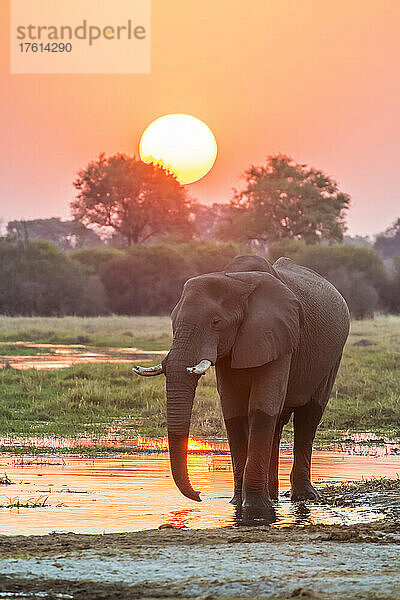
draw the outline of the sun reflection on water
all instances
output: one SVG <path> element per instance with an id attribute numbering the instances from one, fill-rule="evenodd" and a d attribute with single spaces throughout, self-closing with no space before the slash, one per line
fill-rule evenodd
<path id="1" fill-rule="evenodd" d="M 235 510 L 229 502 L 232 495 L 232 469 L 229 455 L 214 455 L 199 452 L 188 455 L 188 468 L 194 488 L 201 491 L 202 502 L 196 505 L 181 495 L 174 484 L 170 471 L 168 453 L 127 455 L 121 454 L 108 457 L 91 458 L 64 454 L 63 457 L 51 455 L 32 456 L 0 455 L 0 473 L 5 473 L 13 483 L 0 488 L 0 504 L 7 504 L 9 496 L 23 501 L 48 495 L 47 506 L 43 508 L 0 508 L 0 529 L 4 535 L 17 534 L 42 534 L 54 531 L 68 531 L 94 533 L 142 530 L 161 526 L 208 528 L 235 524 Z M 277 520 L 274 526 L 311 523 L 344 524 L 382 518 L 380 514 L 369 507 L 335 507 L 315 504 L 293 505 L 285 494 L 290 486 L 289 477 L 292 464 L 292 454 L 283 450 L 280 459 L 279 477 L 281 494 L 276 506 Z M 400 456 L 373 457 L 355 456 L 326 451 L 315 451 L 312 466 L 313 480 L 317 486 L 327 482 L 356 480 L 382 476 L 395 477 L 400 471 Z"/>

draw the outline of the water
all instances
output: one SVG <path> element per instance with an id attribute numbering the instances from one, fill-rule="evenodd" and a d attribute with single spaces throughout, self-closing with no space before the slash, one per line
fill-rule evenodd
<path id="1" fill-rule="evenodd" d="M 36 344 L 28 342 L 16 342 L 11 344 L 22 347 L 36 349 L 40 349 L 43 353 L 30 356 L 21 356 L 1 355 L 1 346 L 8 345 L 12 343 L 4 342 L 0 342 L 0 369 L 8 364 L 14 369 L 54 369 L 70 367 L 75 364 L 90 363 L 124 363 L 134 361 L 146 362 L 157 359 L 161 356 L 164 357 L 167 351 L 145 351 L 134 348 L 104 348 L 70 344 L 66 345 L 58 344 Z"/>
<path id="2" fill-rule="evenodd" d="M 122 452 L 132 450 L 136 451 L 163 452 L 168 452 L 168 438 L 155 439 L 142 436 L 131 437 L 121 436 L 111 425 L 109 433 L 95 439 L 88 437 L 60 438 L 53 436 L 32 437 L 0 436 L 0 446 L 3 450 L 13 452 L 12 448 L 22 447 L 62 449 L 106 448 Z M 335 451 L 351 454 L 375 457 L 396 454 L 400 455 L 400 443 L 396 440 L 389 437 L 368 432 L 358 432 L 356 433 L 344 433 L 345 438 L 336 440 L 330 443 L 329 449 Z M 189 451 L 216 454 L 229 454 L 229 444 L 223 440 L 205 440 L 189 437 L 188 444 Z M 290 448 L 290 444 L 282 442 L 281 448 Z"/>
<path id="3" fill-rule="evenodd" d="M 188 455 L 188 466 L 194 489 L 201 490 L 203 502 L 199 504 L 184 498 L 177 490 L 170 474 L 168 454 L 122 455 L 92 459 L 73 456 L 23 457 L 0 455 L 0 473 L 6 473 L 15 484 L 0 486 L 0 504 L 8 504 L 13 497 L 23 502 L 47 498 L 47 506 L 40 508 L 0 508 L 0 533 L 8 535 L 59 532 L 94 533 L 132 531 L 154 528 L 164 524 L 197 528 L 220 527 L 234 524 L 234 509 L 229 503 L 232 490 L 232 473 L 229 455 Z M 283 451 L 280 462 L 280 499 L 277 505 L 277 527 L 289 524 L 346 524 L 369 521 L 382 518 L 381 514 L 367 506 L 355 508 L 305 504 L 294 505 L 283 493 L 289 489 L 289 477 L 292 461 L 291 453 Z M 360 456 L 328 451 L 313 451 L 313 481 L 318 485 L 330 481 L 344 481 L 383 476 L 394 477 L 400 473 L 400 456 Z"/>

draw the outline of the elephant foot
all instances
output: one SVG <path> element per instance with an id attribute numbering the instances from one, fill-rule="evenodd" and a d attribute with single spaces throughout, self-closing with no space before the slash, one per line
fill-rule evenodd
<path id="1" fill-rule="evenodd" d="M 236 507 L 241 507 L 242 505 L 242 497 L 241 493 L 235 492 L 234 495 L 230 501 L 231 504 Z"/>
<path id="2" fill-rule="evenodd" d="M 252 525 L 268 524 L 274 522 L 276 519 L 276 514 L 271 499 L 267 494 L 263 493 L 248 492 L 244 494 L 242 506 L 242 514 L 243 522 L 247 525 Z"/>
<path id="3" fill-rule="evenodd" d="M 322 498 L 319 492 L 312 486 L 311 482 L 306 482 L 301 484 L 292 486 L 291 497 L 291 501 L 294 502 L 304 501 L 305 500 L 320 501 Z"/>
<path id="4" fill-rule="evenodd" d="M 270 496 L 271 500 L 278 500 L 279 493 L 278 482 L 271 482 L 271 480 L 268 484 L 269 498 Z"/>

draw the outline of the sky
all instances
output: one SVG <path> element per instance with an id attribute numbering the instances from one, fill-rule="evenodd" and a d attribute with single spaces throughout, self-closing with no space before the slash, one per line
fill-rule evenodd
<path id="1" fill-rule="evenodd" d="M 0 58 L 0 217 L 4 223 L 15 218 L 70 217 L 69 204 L 74 195 L 73 181 L 77 171 L 103 151 L 108 154 L 120 152 L 136 155 L 141 134 L 153 119 L 169 113 L 187 113 L 202 119 L 213 131 L 218 144 L 218 156 L 212 171 L 201 180 L 187 187 L 191 196 L 205 203 L 230 201 L 233 189 L 244 185 L 241 175 L 252 164 L 262 164 L 268 155 L 280 152 L 324 171 L 337 180 L 342 190 L 352 195 L 352 202 L 348 217 L 349 234 L 371 235 L 386 229 L 400 214 L 400 189 L 398 173 L 400 158 L 400 44 L 398 34 L 400 19 L 400 2 L 396 0 L 204 0 L 152 0 L 151 41 L 151 73 L 123 75 L 31 75 L 9 74 L 9 1 L 0 0 L 1 53 Z"/>

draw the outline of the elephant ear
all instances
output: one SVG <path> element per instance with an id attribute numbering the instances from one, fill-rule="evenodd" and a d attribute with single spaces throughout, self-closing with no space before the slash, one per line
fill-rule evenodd
<path id="1" fill-rule="evenodd" d="M 287 286 L 274 276 L 265 272 L 237 272 L 225 274 L 229 277 L 255 286 L 254 290 L 248 297 L 246 312 L 235 341 L 232 352 L 231 364 L 232 368 L 252 368 L 271 362 L 284 355 L 293 352 L 299 343 L 300 329 L 301 307 L 297 297 Z"/>

